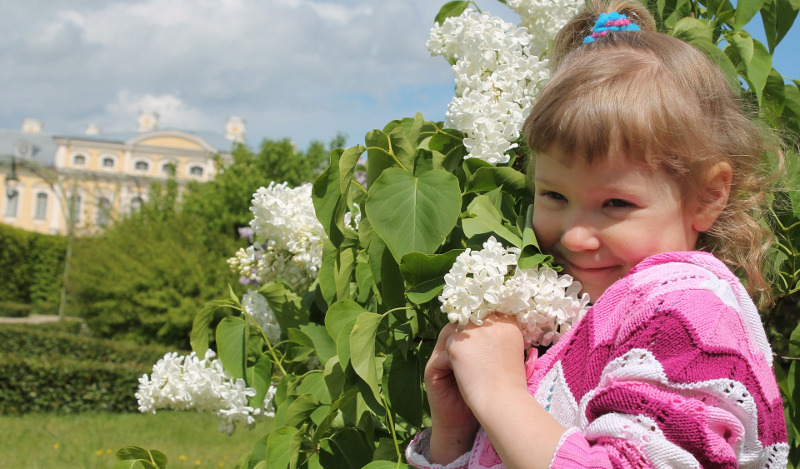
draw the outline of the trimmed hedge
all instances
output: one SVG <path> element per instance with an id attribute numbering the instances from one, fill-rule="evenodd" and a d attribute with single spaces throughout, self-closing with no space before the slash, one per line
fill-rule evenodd
<path id="1" fill-rule="evenodd" d="M 28 357 L 61 358 L 79 361 L 92 361 L 121 364 L 128 363 L 136 363 L 151 366 L 159 359 L 172 350 L 166 347 L 151 345 L 145 346 L 118 341 L 92 338 L 54 330 L 39 329 L 39 325 L 5 325 L 0 327 L 0 354 L 13 353 Z"/>
<path id="2" fill-rule="evenodd" d="M 58 235 L 49 235 L 26 231 L 0 223 L 0 295 L 0 301 L 13 302 L 37 305 L 41 304 L 58 305 L 60 298 L 66 248 L 66 237 Z"/>
<path id="3" fill-rule="evenodd" d="M 137 403 L 134 395 L 138 386 L 138 380 L 143 374 L 152 372 L 152 366 L 171 349 L 158 346 L 140 346 L 133 344 L 92 338 L 63 332 L 67 326 L 71 328 L 80 324 L 72 321 L 42 325 L 0 325 L 0 415 L 18 415 L 31 412 L 74 413 L 88 411 L 137 412 Z"/>
<path id="4" fill-rule="evenodd" d="M 26 317 L 30 316 L 33 307 L 31 305 L 14 302 L 0 302 L 0 317 L 6 317 L 17 318 Z"/>
<path id="5" fill-rule="evenodd" d="M 152 371 L 152 365 L 107 363 L 84 360 L 80 361 L 43 356 L 30 358 L 17 354 L 3 354 L 0 359 L 0 415 L 19 415 L 31 412 L 75 413 L 88 411 L 137 412 L 137 402 L 134 394 L 137 390 L 139 377 Z"/>

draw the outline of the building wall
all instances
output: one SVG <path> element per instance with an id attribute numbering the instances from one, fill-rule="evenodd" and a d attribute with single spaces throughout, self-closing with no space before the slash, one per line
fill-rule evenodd
<path id="1" fill-rule="evenodd" d="M 213 156 L 219 152 L 197 136 L 173 131 L 155 131 L 140 134 L 124 142 L 112 142 L 79 137 L 54 137 L 57 147 L 54 167 L 37 167 L 33 164 L 17 163 L 17 200 L 9 200 L 6 195 L 5 180 L 9 167 L 0 165 L 0 222 L 27 230 L 53 234 L 67 232 L 67 200 L 74 200 L 76 204 L 74 231 L 81 234 L 94 232 L 118 217 L 128 215 L 147 199 L 150 186 L 153 181 L 166 181 L 169 177 L 168 165 L 174 165 L 176 180 L 181 188 L 190 181 L 207 181 L 213 179 L 216 169 Z M 229 159 L 231 154 L 221 153 L 223 160 Z M 16 203 L 16 211 L 8 208 Z"/>

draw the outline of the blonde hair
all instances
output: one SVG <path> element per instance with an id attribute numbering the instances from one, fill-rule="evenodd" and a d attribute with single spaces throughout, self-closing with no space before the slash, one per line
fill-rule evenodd
<path id="1" fill-rule="evenodd" d="M 700 235 L 696 248 L 711 252 L 745 278 L 748 291 L 760 305 L 770 301 L 770 290 L 762 269 L 772 236 L 759 222 L 766 203 L 766 192 L 776 177 L 768 169 L 766 158 L 768 152 L 781 157 L 780 145 L 773 143 L 763 128 L 745 115 L 742 105 L 718 67 L 701 52 L 687 43 L 655 31 L 654 20 L 644 6 L 634 0 L 594 0 L 559 32 L 553 47 L 554 70 L 551 80 L 539 96 L 523 128 L 523 134 L 532 153 L 528 174 L 532 174 L 536 153 L 554 151 L 566 158 L 582 157 L 588 162 L 618 152 L 633 160 L 642 160 L 651 166 L 664 168 L 677 179 L 688 202 L 702 204 L 709 170 L 721 162 L 729 163 L 733 173 L 728 203 L 710 229 Z M 640 26 L 640 31 L 612 32 L 590 44 L 583 43 L 600 13 L 618 11 Z"/>

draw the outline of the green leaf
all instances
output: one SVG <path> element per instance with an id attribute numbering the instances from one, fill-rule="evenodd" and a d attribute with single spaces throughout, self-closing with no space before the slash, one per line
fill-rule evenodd
<path id="1" fill-rule="evenodd" d="M 420 364 L 416 356 L 410 356 L 408 362 L 398 355 L 394 354 L 389 356 L 385 365 L 388 367 L 388 372 L 384 374 L 387 392 L 392 410 L 402 417 L 411 424 L 418 427 L 422 426 L 423 408 L 423 394 L 420 379 L 423 375 Z"/>
<path id="2" fill-rule="evenodd" d="M 338 222 L 343 219 L 346 208 L 346 203 L 341 196 L 340 187 L 339 160 L 344 150 L 340 149 L 330 151 L 330 164 L 325 170 L 314 182 L 312 188 L 312 198 L 317 218 L 323 226 L 330 240 L 334 245 L 338 245 L 344 237 Z"/>
<path id="3" fill-rule="evenodd" d="M 379 460 L 373 461 L 362 468 L 365 469 L 404 469 L 406 468 L 411 469 L 411 467 L 404 463 L 392 461 Z"/>
<path id="4" fill-rule="evenodd" d="M 326 328 L 320 325 L 313 323 L 299 325 L 300 330 L 310 338 L 314 345 L 315 352 L 323 367 L 325 366 L 328 360 L 336 354 L 336 344 Z"/>
<path id="5" fill-rule="evenodd" d="M 269 356 L 265 354 L 259 357 L 254 366 L 248 368 L 248 381 L 252 387 L 256 390 L 256 394 L 249 400 L 251 407 L 258 408 L 262 406 L 267 393 L 272 383 L 272 362 Z"/>
<path id="6" fill-rule="evenodd" d="M 431 170 L 418 177 L 398 168 L 391 168 L 384 171 L 371 187 L 367 198 L 365 210 L 375 231 L 384 241 L 397 262 L 408 252 L 432 253 L 439 247 L 456 224 L 461 206 L 461 194 L 457 178 L 448 172 L 441 170 Z"/>
<path id="7" fill-rule="evenodd" d="M 121 448 L 116 452 L 116 456 L 118 460 L 141 459 L 150 460 L 151 457 L 149 451 L 141 447 L 135 446 L 126 446 Z"/>
<path id="8" fill-rule="evenodd" d="M 375 356 L 375 339 L 377 328 L 384 316 L 376 313 L 368 312 L 364 312 L 358 317 L 350 334 L 350 346 L 351 362 L 353 367 L 356 372 L 369 386 L 377 400 L 380 401 Z"/>
<path id="9" fill-rule="evenodd" d="M 774 127 L 779 127 L 778 120 L 783 112 L 785 104 L 785 88 L 784 81 L 781 75 L 773 68 L 770 72 L 764 91 L 764 97 L 762 105 L 762 109 Z"/>
<path id="10" fill-rule="evenodd" d="M 726 49 L 726 53 L 730 47 L 734 48 L 739 59 L 739 71 L 748 83 L 750 88 L 756 95 L 758 102 L 761 103 L 764 88 L 765 88 L 768 76 L 772 68 L 772 60 L 771 56 L 764 45 L 760 42 L 755 40 L 745 31 L 738 31 L 725 35 L 730 44 Z"/>
<path id="11" fill-rule="evenodd" d="M 465 189 L 465 193 L 476 192 L 487 192 L 502 187 L 504 192 L 510 193 L 517 198 L 530 198 L 532 195 L 526 183 L 525 175 L 519 171 L 509 167 L 483 167 L 477 169 L 469 180 Z"/>
<path id="12" fill-rule="evenodd" d="M 165 454 L 157 450 L 150 450 L 151 457 L 158 469 L 166 469 L 168 460 Z"/>
<path id="13" fill-rule="evenodd" d="M 706 22 L 690 17 L 685 17 L 678 21 L 672 33 L 674 37 L 681 39 L 687 42 L 697 39 L 712 42 L 713 38 L 713 31 Z"/>
<path id="14" fill-rule="evenodd" d="M 401 125 L 391 130 L 388 134 L 389 142 L 391 146 L 390 150 L 407 171 L 413 172 L 414 168 L 414 160 L 416 145 L 414 133 L 418 133 L 418 129 L 423 121 L 419 120 L 419 126 L 416 125 L 416 120 L 414 120 L 412 126 L 409 130 L 410 135 L 407 133 L 406 128 Z M 386 128 L 384 131 L 387 132 Z"/>
<path id="15" fill-rule="evenodd" d="M 399 308 L 405 306 L 405 300 L 404 293 L 405 291 L 403 279 L 398 265 L 388 248 L 380 237 L 375 237 L 371 242 L 368 253 L 370 268 L 373 277 L 376 281 L 383 303 L 388 308 Z"/>
<path id="16" fill-rule="evenodd" d="M 775 0 L 776 4 L 776 39 L 773 48 L 780 42 L 791 29 L 800 9 L 800 0 Z"/>
<path id="17" fill-rule="evenodd" d="M 292 464 L 296 464 L 298 456 L 297 450 L 301 440 L 301 436 L 298 429 L 285 426 L 271 432 L 267 439 L 266 462 L 266 466 L 272 469 L 283 469 L 288 467 Z"/>
<path id="18" fill-rule="evenodd" d="M 371 187 L 374 182 L 386 169 L 391 168 L 394 164 L 390 151 L 389 137 L 382 131 L 377 129 L 367 133 L 365 139 L 368 155 L 366 168 L 367 182 L 367 186 Z"/>
<path id="19" fill-rule="evenodd" d="M 800 358 L 800 346 L 796 345 L 796 344 L 800 343 L 800 322 L 797 326 L 792 332 L 790 338 L 790 343 L 789 352 L 791 357 L 796 358 Z"/>
<path id="20" fill-rule="evenodd" d="M 784 90 L 784 107 L 782 117 L 787 126 L 793 130 L 796 134 L 800 134 L 800 85 L 796 86 L 791 84 L 786 84 Z"/>
<path id="21" fill-rule="evenodd" d="M 331 337 L 338 337 L 347 324 L 356 320 L 358 316 L 366 311 L 363 307 L 352 300 L 348 299 L 344 299 L 332 304 L 327 313 L 325 319 L 325 326 Z"/>
<path id="22" fill-rule="evenodd" d="M 325 379 L 324 372 L 321 370 L 315 370 L 306 374 L 301 383 L 297 388 L 297 393 L 302 394 L 311 394 L 321 405 L 330 405 L 332 401 Z"/>
<path id="23" fill-rule="evenodd" d="M 240 317 L 225 317 L 218 325 L 216 331 L 216 337 L 219 357 L 224 367 L 234 378 L 246 380 L 246 357 L 248 330 L 248 326 L 245 320 Z"/>
<path id="24" fill-rule="evenodd" d="M 765 0 L 737 0 L 735 19 L 733 24 L 734 30 L 741 30 L 750 22 L 761 9 L 765 2 Z"/>
<path id="25" fill-rule="evenodd" d="M 219 306 L 219 302 L 213 301 L 205 304 L 203 308 L 195 315 L 190 336 L 190 341 L 192 349 L 200 358 L 204 357 L 208 348 L 208 338 L 210 330 L 210 324 L 214 317 L 214 313 Z"/>
<path id="26" fill-rule="evenodd" d="M 338 255 L 338 250 L 329 241 L 325 241 L 323 245 L 322 263 L 319 270 L 318 279 L 319 288 L 323 298 L 327 305 L 329 305 L 336 301 L 336 262 Z"/>
<path id="27" fill-rule="evenodd" d="M 521 248 L 522 240 L 518 234 L 513 232 L 505 226 L 502 214 L 496 209 L 494 204 L 489 196 L 485 194 L 477 197 L 471 202 L 467 209 L 468 214 L 471 216 L 462 220 L 462 225 L 465 235 L 470 238 L 480 234 L 492 233 L 502 238 L 515 247 Z"/>
<path id="28" fill-rule="evenodd" d="M 270 282 L 259 288 L 258 292 L 263 295 L 274 312 L 281 329 L 285 331 L 291 328 L 297 328 L 300 324 L 304 324 L 308 322 L 308 308 L 303 307 L 302 298 L 292 291 L 289 287 L 282 283 L 276 282 Z"/>
<path id="29" fill-rule="evenodd" d="M 364 305 L 369 298 L 375 284 L 375 282 L 369 262 L 369 257 L 366 251 L 362 251 L 357 254 L 356 273 L 356 283 L 358 290 L 358 295 L 357 302 Z"/>
<path id="30" fill-rule="evenodd" d="M 127 459 L 129 460 L 124 460 L 117 463 L 111 469 L 146 469 L 144 465 L 139 460 L 133 459 Z"/>
<path id="31" fill-rule="evenodd" d="M 713 43 L 709 41 L 699 39 L 695 39 L 688 42 L 702 52 L 720 67 L 731 89 L 738 95 L 741 91 L 737 70 L 729 56 Z"/>
<path id="32" fill-rule="evenodd" d="M 345 196 L 348 192 L 353 180 L 354 171 L 358 161 L 366 148 L 360 145 L 356 145 L 347 149 L 341 155 L 339 161 L 339 188 L 341 196 Z"/>
<path id="33" fill-rule="evenodd" d="M 320 404 L 316 397 L 310 394 L 304 394 L 297 397 L 289 406 L 286 414 L 285 415 L 285 425 L 289 427 L 300 427 L 303 423 Z"/>
<path id="34" fill-rule="evenodd" d="M 371 462 L 372 456 L 372 450 L 359 431 L 351 428 L 345 428 L 331 438 L 320 441 L 320 462 L 323 467 L 342 469 L 359 469 Z"/>
<path id="35" fill-rule="evenodd" d="M 434 23 L 439 25 L 443 24 L 447 17 L 456 17 L 461 15 L 466 9 L 469 5 L 470 1 L 450 1 L 443 5 L 440 9 L 438 13 L 435 18 Z"/>
<path id="36" fill-rule="evenodd" d="M 357 239 L 353 238 L 346 238 L 340 247 L 337 254 L 335 266 L 335 275 L 334 279 L 336 285 L 337 299 L 350 298 L 350 293 L 351 277 L 355 267 L 356 247 Z"/>
<path id="37" fill-rule="evenodd" d="M 412 302 L 419 304 L 429 301 L 439 294 L 444 284 L 444 276 L 450 269 L 458 256 L 464 250 L 452 250 L 442 254 L 429 255 L 420 253 L 409 253 L 403 256 L 399 268 L 408 286 L 406 294 Z"/>

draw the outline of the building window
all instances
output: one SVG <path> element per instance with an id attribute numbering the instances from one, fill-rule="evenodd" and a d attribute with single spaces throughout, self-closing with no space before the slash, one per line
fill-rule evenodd
<path id="1" fill-rule="evenodd" d="M 167 162 L 162 165 L 161 170 L 164 175 L 173 176 L 176 174 L 176 170 L 177 166 L 175 163 L 171 162 Z"/>
<path id="2" fill-rule="evenodd" d="M 9 217 L 17 217 L 17 207 L 19 199 L 19 193 L 16 193 L 13 197 L 9 197 L 6 194 L 6 200 L 4 212 L 4 216 Z"/>
<path id="3" fill-rule="evenodd" d="M 101 197 L 98 201 L 96 212 L 96 226 L 104 226 L 108 224 L 110 213 L 111 207 L 111 203 L 109 199 L 105 197 Z"/>
<path id="4" fill-rule="evenodd" d="M 48 197 L 47 193 L 39 192 L 36 196 L 36 201 L 35 208 L 34 219 L 39 220 L 43 220 L 46 218 Z"/>
<path id="5" fill-rule="evenodd" d="M 86 157 L 83 155 L 75 155 L 73 159 L 73 162 L 75 166 L 84 166 L 86 163 Z"/>
<path id="6" fill-rule="evenodd" d="M 137 161 L 136 163 L 135 161 L 134 169 L 140 171 L 146 171 L 149 169 L 149 165 L 147 162 L 143 161 Z"/>
<path id="7" fill-rule="evenodd" d="M 132 199 L 131 198 L 130 207 L 131 213 L 134 213 L 140 210 L 143 202 L 142 198 L 137 196 Z"/>
<path id="8" fill-rule="evenodd" d="M 201 177 L 203 174 L 203 168 L 199 166 L 192 166 L 190 169 L 190 174 L 193 176 L 197 176 Z"/>
<path id="9" fill-rule="evenodd" d="M 104 157 L 102 161 L 102 166 L 105 168 L 112 168 L 115 166 L 115 162 L 113 158 L 108 157 Z"/>
<path id="10" fill-rule="evenodd" d="M 81 197 L 78 195 L 72 195 L 70 198 L 70 217 L 71 215 L 73 225 L 79 223 L 81 218 Z"/>

